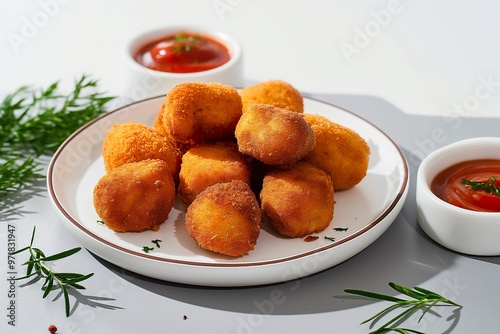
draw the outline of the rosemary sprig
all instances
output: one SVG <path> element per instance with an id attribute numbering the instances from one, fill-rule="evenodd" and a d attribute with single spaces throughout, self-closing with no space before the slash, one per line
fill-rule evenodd
<path id="1" fill-rule="evenodd" d="M 345 292 L 375 299 L 386 301 L 393 302 L 394 304 L 384 309 L 368 319 L 362 322 L 361 325 L 371 321 L 375 322 L 392 311 L 398 308 L 406 308 L 405 310 L 394 317 L 377 329 L 368 334 L 374 334 L 385 333 L 393 331 L 403 334 L 416 333 L 423 334 L 422 332 L 408 328 L 394 327 L 398 322 L 402 321 L 419 310 L 423 312 L 418 321 L 418 323 L 433 306 L 450 305 L 461 307 L 462 306 L 432 291 L 419 287 L 410 288 L 391 282 L 390 281 L 389 286 L 398 292 L 414 299 L 404 299 L 392 296 L 363 290 L 349 289 L 344 290 Z"/>
<path id="2" fill-rule="evenodd" d="M 57 273 L 51 270 L 49 266 L 46 265 L 46 262 L 54 261 L 71 256 L 81 250 L 81 247 L 70 249 L 50 256 L 46 256 L 43 251 L 38 248 L 33 247 L 36 228 L 36 225 L 33 229 L 30 245 L 9 254 L 13 255 L 28 251 L 30 255 L 29 260 L 22 265 L 27 265 L 27 271 L 25 276 L 17 278 L 15 279 L 20 280 L 36 276 L 45 279 L 41 289 L 44 291 L 43 298 L 46 298 L 50 292 L 55 290 L 58 286 L 61 289 L 65 303 L 65 313 L 68 318 L 70 314 L 70 305 L 68 289 L 70 287 L 76 289 L 86 289 L 79 283 L 93 276 L 93 273 L 88 274 L 68 273 Z"/>
<path id="3" fill-rule="evenodd" d="M 485 181 L 473 181 L 465 179 L 461 179 L 461 184 L 472 186 L 471 187 L 472 190 L 482 190 L 494 195 L 498 197 L 500 197 L 500 188 L 496 186 L 496 180 L 497 180 L 495 176 L 491 176 Z"/>
<path id="4" fill-rule="evenodd" d="M 66 138 L 83 125 L 106 111 L 105 104 L 114 98 L 97 91 L 97 82 L 84 75 L 76 81 L 72 92 L 65 95 L 58 92 L 59 82 L 52 83 L 48 88 L 39 90 L 24 86 L 7 96 L 0 104 L 0 163 L 1 167 L 0 176 L 0 198 L 21 188 L 37 180 L 43 179 L 40 163 L 36 160 L 41 156 L 53 154 Z"/>

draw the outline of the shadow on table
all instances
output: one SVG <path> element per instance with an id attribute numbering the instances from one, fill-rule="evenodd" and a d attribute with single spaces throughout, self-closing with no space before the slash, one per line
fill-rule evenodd
<path id="1" fill-rule="evenodd" d="M 405 114 L 385 101 L 375 97 L 363 96 L 329 95 L 314 97 L 335 104 L 363 117 L 383 130 L 398 144 L 409 162 L 410 174 L 410 187 L 408 197 L 401 212 L 394 222 L 382 236 L 366 249 L 347 261 L 325 271 L 300 279 L 288 282 L 263 286 L 235 288 L 218 288 L 191 286 L 161 281 L 142 276 L 125 270 L 96 257 L 102 264 L 121 277 L 142 288 L 164 297 L 207 308 L 250 314 L 262 314 L 285 315 L 322 313 L 358 307 L 375 301 L 346 294 L 343 290 L 349 288 L 368 290 L 393 295 L 397 294 L 386 284 L 392 281 L 403 285 L 427 287 L 425 282 L 453 265 L 459 255 L 440 246 L 431 240 L 420 228 L 416 219 L 415 188 L 416 173 L 422 157 L 438 147 L 466 137 L 496 135 L 500 119 L 473 119 L 461 120 L 459 131 L 450 126 L 459 124 L 457 119 L 451 121 L 438 117 L 414 116 Z M 440 142 L 430 142 L 434 129 L 441 129 L 445 132 Z M 500 257 L 483 258 L 471 257 L 477 260 L 500 264 Z M 306 112 L 315 113 L 311 109 Z"/>
<path id="2" fill-rule="evenodd" d="M 9 194 L 0 198 L 0 222 L 4 222 L 17 220 L 28 214 L 33 213 L 24 209 L 24 203 L 31 198 L 44 195 L 47 190 L 46 180 L 43 177 L 32 180 Z M 46 156 L 38 157 L 36 161 L 43 165 L 49 163 L 50 158 Z M 45 171 L 39 171 L 40 175 L 44 175 Z"/>
<path id="3" fill-rule="evenodd" d="M 33 212 L 25 211 L 23 202 L 24 202 L 31 198 L 44 194 L 46 190 L 46 185 L 45 180 L 37 180 L 29 187 L 24 187 L 2 198 L 0 204 L 0 221 L 4 222 L 16 220 L 21 218 L 25 215 Z"/>
<path id="4" fill-rule="evenodd" d="M 417 169 L 423 158 L 433 151 L 439 148 L 460 140 L 477 137 L 499 137 L 500 118 L 474 118 L 474 111 L 467 112 L 466 108 L 459 109 L 455 104 L 443 111 L 443 116 L 428 116 L 410 115 L 405 113 L 393 105 L 378 97 L 358 95 L 335 95 L 311 94 L 309 97 L 330 103 L 356 114 L 375 125 L 389 136 L 401 148 L 407 159 L 410 170 L 412 186 L 408 195 L 407 204 L 403 209 L 403 213 L 414 226 L 416 232 L 430 240 L 420 228 L 416 220 L 415 201 L 415 185 Z M 472 256 L 461 254 L 463 256 L 480 261 L 495 264 L 500 264 L 500 256 L 484 257 Z M 447 252 L 452 252 L 432 241 L 430 242 Z"/>

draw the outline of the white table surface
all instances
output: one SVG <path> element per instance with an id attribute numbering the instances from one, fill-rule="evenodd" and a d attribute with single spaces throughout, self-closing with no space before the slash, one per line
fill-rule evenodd
<path id="1" fill-rule="evenodd" d="M 123 70 L 117 60 L 127 38 L 138 31 L 162 25 L 195 24 L 225 31 L 239 40 L 244 46 L 245 79 L 250 82 L 272 79 L 286 80 L 302 91 L 327 100 L 360 114 L 384 130 L 399 144 L 409 161 L 413 176 L 422 154 L 458 139 L 481 134 L 497 135 L 500 106 L 500 80 L 499 5 L 493 2 L 451 1 L 429 2 L 405 1 L 375 1 L 362 5 L 346 1 L 266 1 L 222 0 L 196 1 L 41 0 L 37 1 L 5 1 L 0 4 L 0 96 L 22 85 L 46 86 L 59 79 L 63 87 L 71 87 L 74 79 L 85 72 L 100 80 L 100 87 L 117 95 Z M 304 333 L 367 333 L 369 328 L 358 323 L 382 309 L 385 304 L 366 300 L 344 298 L 343 288 L 366 288 L 382 292 L 390 292 L 386 284 L 390 281 L 434 289 L 465 305 L 456 321 L 446 319 L 453 314 L 451 308 L 439 308 L 439 315 L 429 315 L 419 325 L 414 318 L 409 320 L 410 327 L 430 333 L 496 333 L 500 327 L 499 257 L 480 258 L 459 255 L 437 245 L 425 236 L 416 223 L 414 208 L 414 189 L 412 185 L 405 208 L 390 229 L 370 247 L 352 259 L 332 269 L 297 281 L 262 287 L 219 289 L 185 286 L 141 277 L 112 265 L 84 251 L 64 263 L 64 271 L 96 272 L 86 285 L 85 295 L 96 298 L 79 298 L 71 318 L 64 317 L 62 298 L 41 300 L 40 282 L 26 286 L 16 285 L 16 327 L 8 325 L 7 241 L 9 224 L 14 227 L 19 247 L 28 244 L 33 224 L 38 226 L 36 244 L 50 254 L 79 245 L 61 226 L 45 192 L 20 203 L 22 210 L 15 216 L 1 215 L 0 246 L 1 333 L 44 333 L 50 323 L 57 325 L 60 333 Z M 435 143 L 424 152 L 421 143 L 437 125 L 447 130 L 446 142 Z M 459 132 L 443 127 L 442 118 L 450 113 L 464 118 L 464 125 Z M 285 299 L 270 305 L 272 292 L 279 290 Z M 397 125 L 399 121 L 422 126 L 406 131 Z M 362 31 L 372 35 L 363 39 Z"/>

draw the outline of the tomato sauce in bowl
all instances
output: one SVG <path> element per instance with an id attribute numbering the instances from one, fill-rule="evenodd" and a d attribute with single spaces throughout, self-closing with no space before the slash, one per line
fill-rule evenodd
<path id="1" fill-rule="evenodd" d="M 455 164 L 445 169 L 436 175 L 432 181 L 430 187 L 431 191 L 438 197 L 451 204 L 469 210 L 485 212 L 500 212 L 500 160 L 492 159 L 479 159 L 466 161 Z"/>
<path id="2" fill-rule="evenodd" d="M 500 177 L 500 137 L 477 137 L 462 140 L 442 147 L 432 152 L 423 159 L 417 171 L 416 191 L 417 220 L 423 231 L 432 239 L 443 246 L 461 253 L 478 256 L 500 256 L 500 244 L 497 239 L 500 234 L 500 197 L 496 197 L 500 192 L 500 185 L 497 181 Z"/>
<path id="3" fill-rule="evenodd" d="M 219 67 L 228 62 L 231 58 L 230 52 L 224 44 L 209 36 L 195 33 L 182 32 L 168 35 L 162 38 L 146 44 L 138 50 L 134 56 L 135 61 L 146 67 L 157 71 L 175 73 L 192 73 L 205 71 Z"/>

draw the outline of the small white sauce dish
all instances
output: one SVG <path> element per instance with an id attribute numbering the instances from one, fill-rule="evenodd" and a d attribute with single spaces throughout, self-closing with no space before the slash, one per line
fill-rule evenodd
<path id="1" fill-rule="evenodd" d="M 436 175 L 446 168 L 462 161 L 486 159 L 500 159 L 500 138 L 492 137 L 482 137 L 463 140 L 441 148 L 431 153 L 422 161 L 417 174 L 416 194 L 417 210 L 417 217 L 419 224 L 425 233 L 435 241 L 445 247 L 454 251 L 470 255 L 483 256 L 500 256 L 500 213 L 494 212 L 479 212 L 461 208 L 448 203 L 436 196 L 430 189 L 431 183 Z"/>
<path id="2" fill-rule="evenodd" d="M 168 26 L 141 32 L 129 40 L 126 44 L 123 58 L 124 60 L 121 94 L 129 100 L 136 101 L 144 99 L 149 97 L 167 94 L 169 90 L 180 83 L 189 82 L 218 82 L 236 87 L 241 87 L 243 83 L 243 52 L 240 43 L 225 33 L 205 28 L 194 26 Z M 190 32 L 211 37 L 224 45 L 228 48 L 231 58 L 228 62 L 214 69 L 199 72 L 187 73 L 175 73 L 163 72 L 150 69 L 138 63 L 133 57 L 141 47 L 169 35 L 175 34 L 179 32 Z"/>

